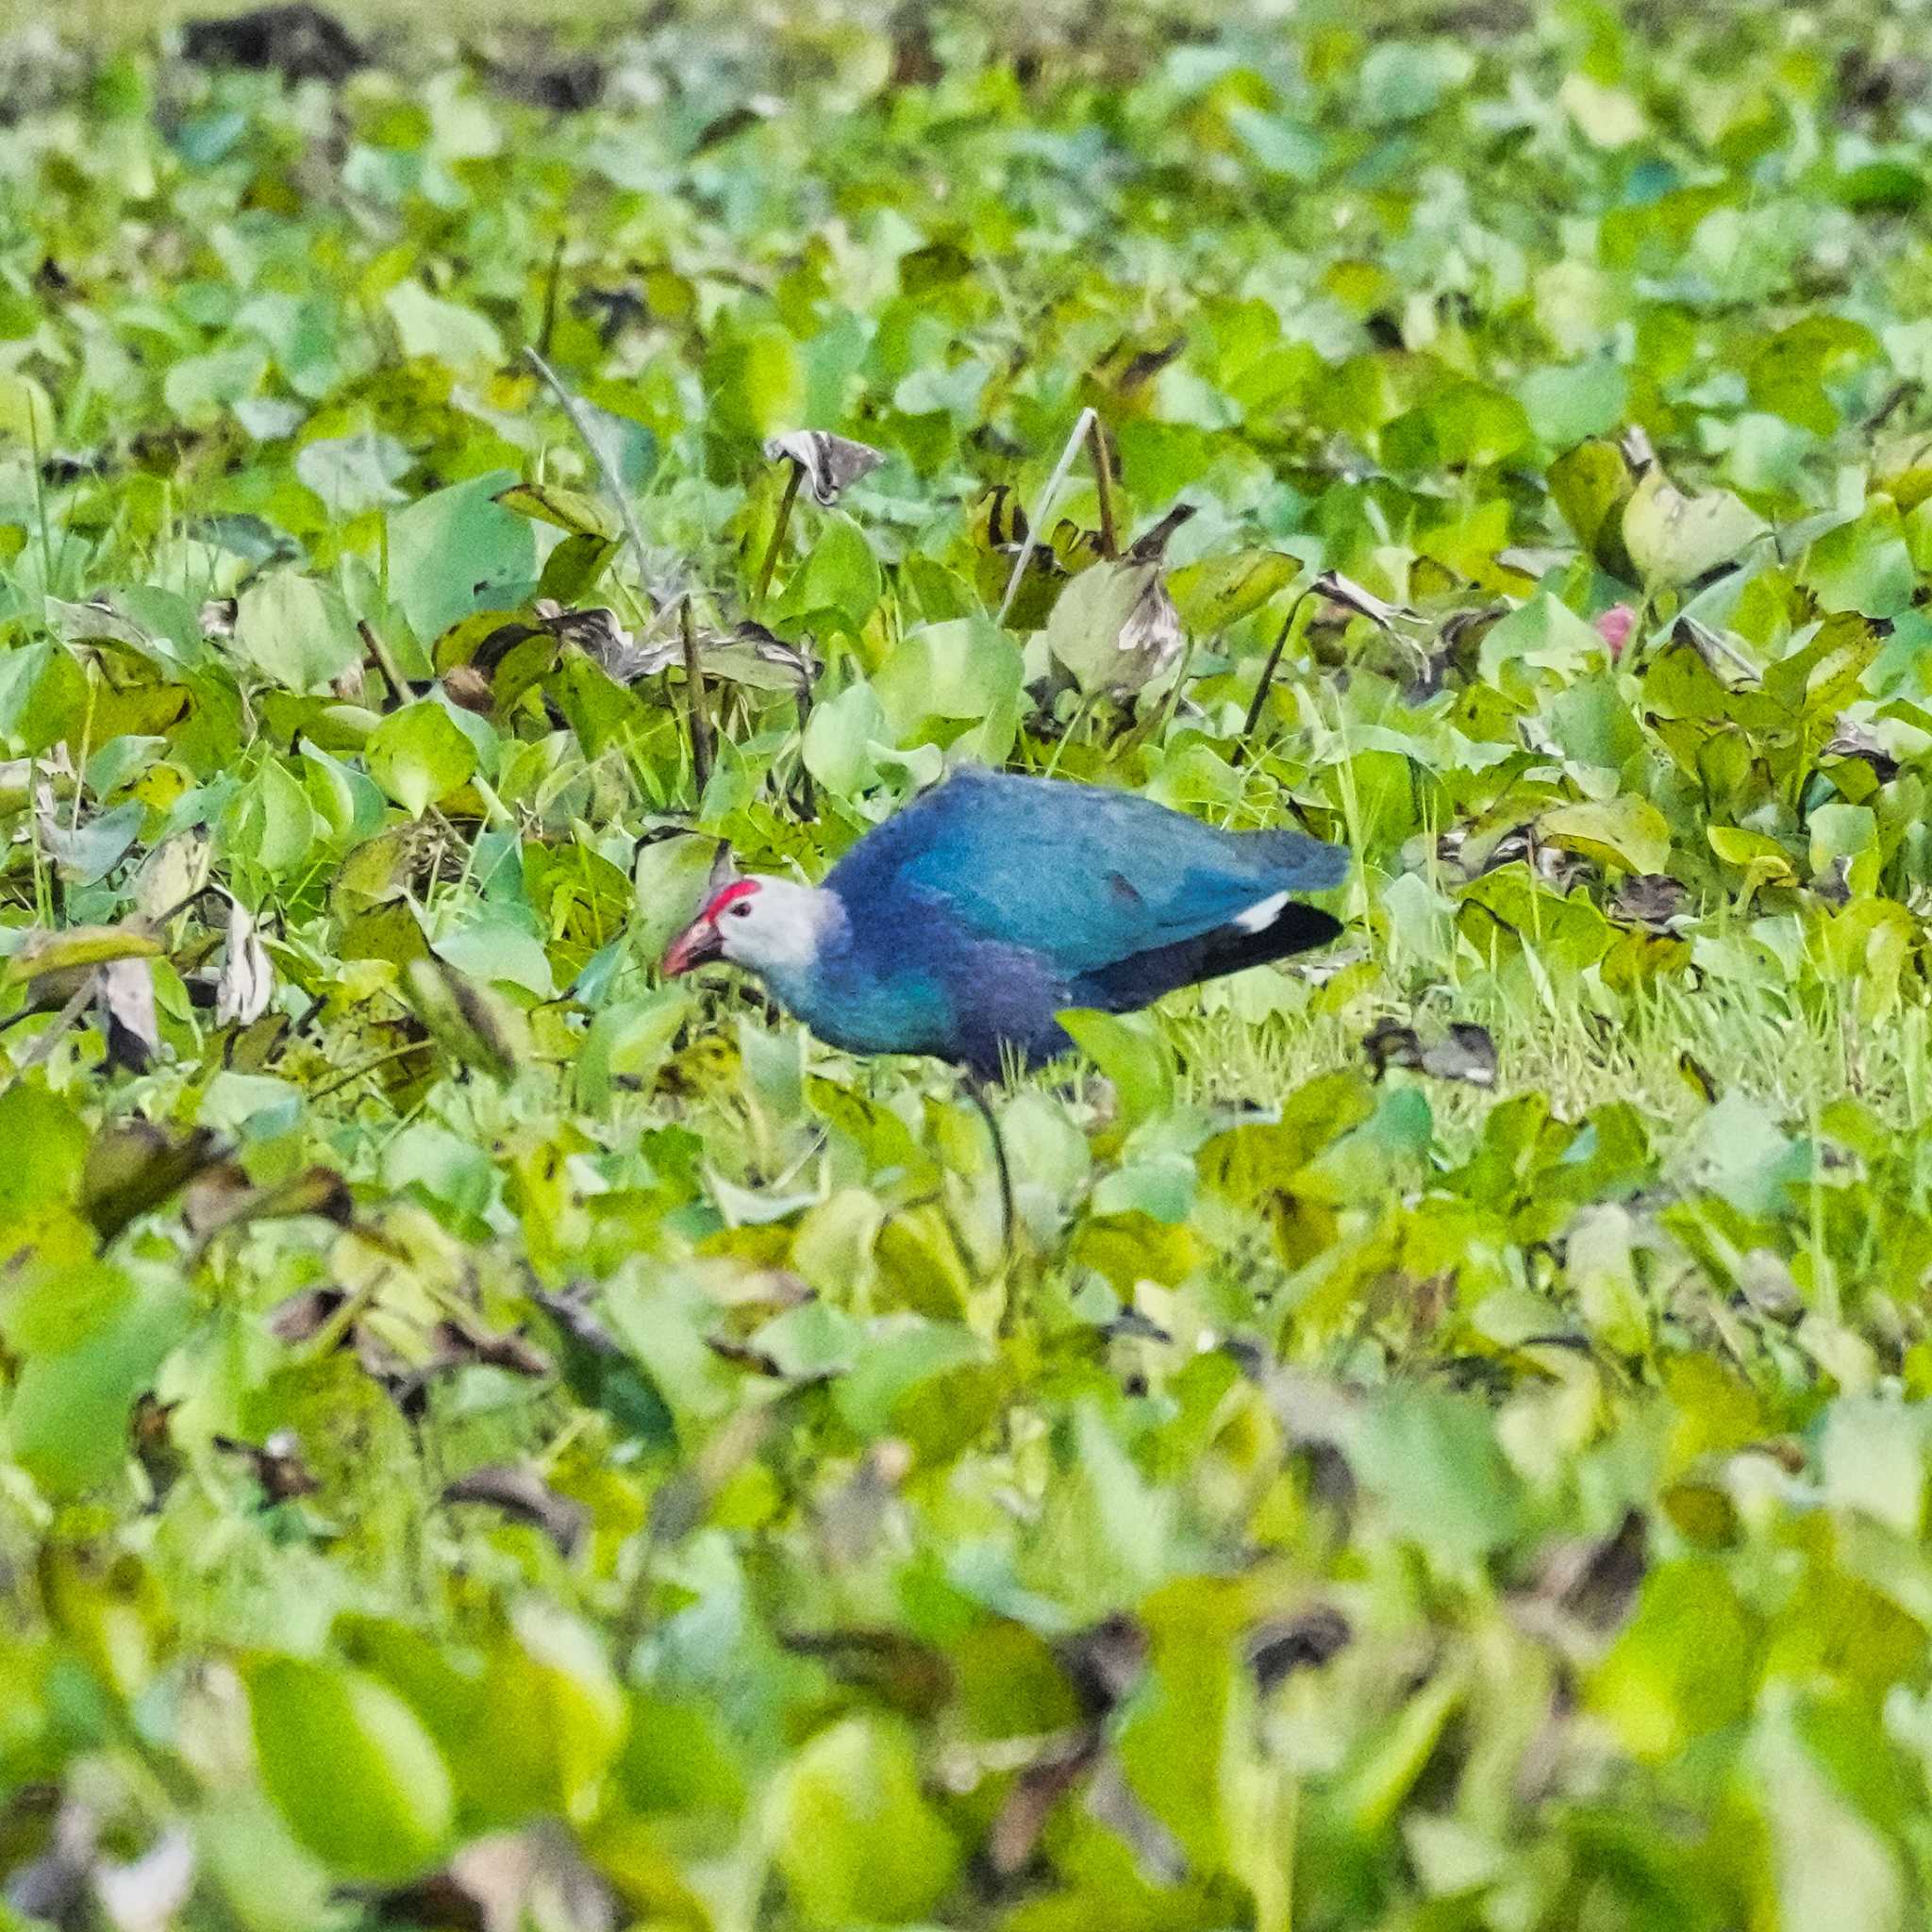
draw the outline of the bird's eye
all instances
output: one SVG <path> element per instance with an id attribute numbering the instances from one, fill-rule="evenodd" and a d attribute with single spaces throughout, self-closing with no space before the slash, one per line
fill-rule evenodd
<path id="1" fill-rule="evenodd" d="M 730 908 L 732 916 L 741 918 L 750 916 L 752 908 L 748 902 L 742 902 Z"/>

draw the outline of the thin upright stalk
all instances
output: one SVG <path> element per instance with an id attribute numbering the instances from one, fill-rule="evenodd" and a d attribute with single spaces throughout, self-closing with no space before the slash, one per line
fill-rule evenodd
<path id="1" fill-rule="evenodd" d="M 1294 627 L 1297 617 L 1311 591 L 1312 587 L 1300 593 L 1291 604 L 1281 630 L 1264 666 L 1242 727 L 1241 741 L 1234 749 L 1231 762 L 1237 766 L 1243 762 L 1248 742 L 1258 726 L 1274 677 Z"/>
<path id="2" fill-rule="evenodd" d="M 687 594 L 680 603 L 680 626 L 686 671 L 689 728 L 695 787 L 700 803 L 708 785 L 712 766 L 712 748 L 704 676 L 690 598 Z"/>
<path id="3" fill-rule="evenodd" d="M 1091 428 L 1097 419 L 1091 407 L 1084 408 L 1038 502 L 995 620 L 1004 624 L 1015 599 L 1039 536 Z"/>
<path id="4" fill-rule="evenodd" d="M 791 461 L 790 473 L 776 514 L 770 541 L 766 550 L 753 596 L 752 607 L 754 613 L 761 609 L 772 581 L 803 477 L 803 468 L 795 461 Z"/>
<path id="5" fill-rule="evenodd" d="M 622 481 L 593 435 L 580 405 L 538 349 L 526 345 L 525 355 L 554 392 L 566 416 L 588 451 L 615 507 L 636 559 L 641 591 L 648 601 L 649 564 L 646 548 Z"/>
<path id="6" fill-rule="evenodd" d="M 1105 428 L 1097 414 L 1090 409 L 1088 413 L 1088 442 L 1098 500 L 1100 524 L 1099 537 L 1102 557 L 1110 562 L 1119 557 L 1118 530 L 1114 500 L 1114 481 Z"/>

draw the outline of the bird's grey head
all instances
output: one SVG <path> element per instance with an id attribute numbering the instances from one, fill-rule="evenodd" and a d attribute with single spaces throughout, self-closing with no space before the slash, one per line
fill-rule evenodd
<path id="1" fill-rule="evenodd" d="M 735 877 L 711 893 L 695 920 L 669 944 L 660 968 L 666 977 L 675 976 L 708 961 L 720 958 L 760 974 L 795 972 L 809 966 L 823 945 L 830 923 L 839 916 L 836 900 L 815 888 L 774 876 Z"/>

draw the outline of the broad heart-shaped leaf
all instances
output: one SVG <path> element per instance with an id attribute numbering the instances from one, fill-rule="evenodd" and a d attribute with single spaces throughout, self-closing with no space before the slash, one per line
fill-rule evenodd
<path id="1" fill-rule="evenodd" d="M 625 1740 L 628 1707 L 602 1647 L 590 1628 L 556 1607 L 533 1600 L 515 1612 L 511 1634 L 492 1648 L 485 1677 L 484 1723 L 471 1743 L 491 1756 L 494 1766 L 488 1789 L 504 1823 L 547 1814 L 583 1819 L 594 1808 L 601 1783 Z"/>
<path id="2" fill-rule="evenodd" d="M 44 1273 L 31 1286 L 14 1291 L 4 1329 L 9 1349 L 24 1357 L 5 1426 L 9 1455 L 49 1496 L 73 1497 L 115 1478 L 127 1454 L 127 1424 L 137 1396 L 147 1387 L 163 1357 L 187 1333 L 192 1307 L 179 1282 L 154 1283 L 102 1261 Z"/>
<path id="3" fill-rule="evenodd" d="M 1874 618 L 1891 620 L 1911 607 L 1918 579 L 1897 507 L 1881 502 L 1869 505 L 1863 514 L 1821 535 L 1807 549 L 1800 566 L 1799 582 L 1812 592 L 1822 609 L 1830 613 L 1857 612 Z"/>
<path id="4" fill-rule="evenodd" d="M 1209 637 L 1256 611 L 1293 581 L 1302 567 L 1300 560 L 1287 553 L 1272 550 L 1248 550 L 1204 559 L 1175 570 L 1168 579 L 1168 588 L 1183 625 L 1198 637 Z"/>
<path id="5" fill-rule="evenodd" d="M 1083 693 L 1136 691 L 1174 662 L 1184 641 L 1177 613 L 1161 582 L 1160 563 L 1125 560 L 1094 564 L 1073 579 L 1055 604 L 1045 628 L 1048 652 L 1074 678 Z"/>
<path id="6" fill-rule="evenodd" d="M 1622 515 L 1624 541 L 1643 582 L 1674 587 L 1690 583 L 1722 564 L 1739 560 L 1746 548 L 1766 532 L 1765 523 L 1732 492 L 1722 491 L 1688 495 L 1669 482 L 1656 464 L 1643 474 Z"/>
<path id="7" fill-rule="evenodd" d="M 396 485 L 415 460 L 408 448 L 390 436 L 365 429 L 349 437 L 320 440 L 304 444 L 295 456 L 293 466 L 298 478 L 320 498 L 332 517 L 348 518 L 406 500 Z"/>
<path id="8" fill-rule="evenodd" d="M 1135 1124 L 1172 1105 L 1174 1076 L 1173 1059 L 1153 1022 L 1141 1016 L 1122 1017 L 1090 1009 L 1069 1009 L 1057 1016 L 1062 1027 L 1115 1087 L 1124 1124 Z"/>
<path id="9" fill-rule="evenodd" d="M 909 1735 L 900 1724 L 883 1717 L 851 1716 L 820 1733 L 794 1755 L 785 1772 L 777 1817 L 776 1859 L 793 1904 L 806 1924 L 834 1929 L 860 1924 L 903 1924 L 924 1918 L 948 1890 L 959 1866 L 959 1847 L 923 1795 Z"/>
<path id="10" fill-rule="evenodd" d="M 528 519 L 502 507 L 495 498 L 518 480 L 511 473 L 497 471 L 441 489 L 396 512 L 390 523 L 390 590 L 418 639 L 425 644 L 461 618 L 478 609 L 515 608 L 533 587 L 538 575 L 535 530 Z"/>
<path id="11" fill-rule="evenodd" d="M 1549 841 L 1601 864 L 1640 874 L 1656 874 L 1665 871 L 1671 849 L 1670 826 L 1660 811 L 1646 800 L 1621 794 L 1611 799 L 1561 807 L 1543 814 L 1538 824 L 1541 835 Z"/>
<path id="12" fill-rule="evenodd" d="M 414 818 L 467 783 L 478 771 L 477 748 L 441 702 L 426 698 L 395 711 L 382 721 L 364 747 L 370 774 L 390 796 Z"/>
<path id="13" fill-rule="evenodd" d="M 1361 1417 L 1350 1447 L 1357 1471 L 1399 1532 L 1448 1564 L 1464 1563 L 1508 1541 L 1519 1526 L 1523 1504 L 1521 1485 L 1498 1444 L 1493 1420 L 1486 1409 L 1469 1398 L 1439 1391 L 1403 1387 L 1385 1392 Z"/>
<path id="14" fill-rule="evenodd" d="M 690 834 L 675 834 L 641 844 L 631 872 L 636 912 L 630 926 L 630 937 L 641 957 L 654 964 L 671 939 L 694 916 L 707 894 L 711 872 L 721 848 L 714 840 Z"/>
<path id="15" fill-rule="evenodd" d="M 475 309 L 434 296 L 417 281 L 407 281 L 391 289 L 384 299 L 405 356 L 432 358 L 463 374 L 500 366 L 506 358 L 502 340 L 494 325 Z"/>
<path id="16" fill-rule="evenodd" d="M 326 686 L 360 660 L 364 649 L 346 606 L 337 590 L 289 568 L 259 576 L 240 597 L 235 619 L 234 646 L 265 678 L 291 691 L 310 691 Z"/>
<path id="17" fill-rule="evenodd" d="M 646 1088 L 690 1014 L 690 998 L 681 987 L 672 985 L 635 1000 L 605 1008 L 594 1017 L 575 1061 L 580 1105 L 592 1113 L 601 1115 L 609 1109 L 620 1083 Z"/>
<path id="18" fill-rule="evenodd" d="M 829 612 L 841 622 L 841 627 L 856 635 L 878 602 L 881 591 L 879 566 L 862 529 L 843 511 L 827 511 L 823 533 L 805 560 L 791 575 L 774 609 L 774 622 L 802 619 Z"/>
<path id="19" fill-rule="evenodd" d="M 10 755 L 34 757 L 79 731 L 84 722 L 88 683 L 73 655 L 63 644 L 43 640 L 0 651 L 0 743 Z"/>
<path id="20" fill-rule="evenodd" d="M 1577 445 L 1552 462 L 1548 474 L 1550 495 L 1581 545 L 1603 569 L 1630 582 L 1640 581 L 1640 573 L 1633 562 L 1624 536 L 1624 515 L 1634 495 L 1635 482 L 1623 452 L 1613 441 L 1594 439 Z"/>
<path id="21" fill-rule="evenodd" d="M 1765 834 L 1733 826 L 1713 825 L 1707 827 L 1707 840 L 1716 856 L 1727 864 L 1742 868 L 1746 873 L 1745 889 L 1748 893 L 1761 884 L 1790 886 L 1796 878 L 1792 858 L 1778 841 Z"/>
<path id="22" fill-rule="evenodd" d="M 998 763 L 1006 758 L 1016 731 L 1024 665 L 1021 652 L 1010 637 L 988 617 L 974 616 L 922 626 L 904 635 L 870 681 L 884 708 L 895 742 L 906 743 L 924 732 L 931 721 L 978 720 L 970 746 L 954 741 L 961 752 L 971 750 L 989 762 Z"/>
<path id="23" fill-rule="evenodd" d="M 429 1734 L 406 1703 L 376 1678 L 346 1667 L 282 1656 L 258 1664 L 247 1675 L 250 1716 L 263 1786 L 297 1839 L 341 1880 L 395 1883 L 424 1869 L 438 1856 L 451 1826 L 453 1808 L 451 1774 Z"/>

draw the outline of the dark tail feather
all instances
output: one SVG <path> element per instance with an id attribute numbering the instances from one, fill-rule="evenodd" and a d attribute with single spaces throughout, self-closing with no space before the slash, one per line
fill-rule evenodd
<path id="1" fill-rule="evenodd" d="M 1273 829 L 1235 834 L 1246 848 L 1265 854 L 1265 869 L 1277 887 L 1304 892 L 1323 891 L 1340 885 L 1347 874 L 1351 857 L 1346 847 L 1331 844 L 1294 829 Z"/>
<path id="2" fill-rule="evenodd" d="M 1317 908 L 1291 901 L 1270 925 L 1251 933 L 1230 924 L 1195 938 L 1141 952 L 1082 975 L 1076 986 L 1078 1003 L 1111 1011 L 1132 1011 L 1180 987 L 1206 981 L 1329 943 L 1343 930 L 1339 921 Z"/>

